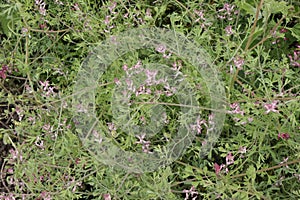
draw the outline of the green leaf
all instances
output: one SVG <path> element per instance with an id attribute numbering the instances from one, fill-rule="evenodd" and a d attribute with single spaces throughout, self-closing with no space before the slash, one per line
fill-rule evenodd
<path id="1" fill-rule="evenodd" d="M 285 15 L 285 16 L 288 15 L 290 7 L 291 8 L 293 7 L 291 6 L 287 6 L 287 2 L 283 1 L 278 2 L 280 1 L 270 0 L 266 0 L 264 4 L 264 7 L 267 13 L 272 14 L 281 13 Z"/>
<path id="2" fill-rule="evenodd" d="M 9 34 L 9 30 L 8 26 L 9 20 L 5 17 L 2 16 L 4 15 L 0 15 L 0 31 L 2 31 L 6 36 L 10 36 Z"/>
<path id="3" fill-rule="evenodd" d="M 292 28 L 286 28 L 291 31 L 293 37 L 297 38 L 297 40 L 300 40 L 300 24 L 299 23 L 297 24 Z"/>
<path id="4" fill-rule="evenodd" d="M 246 12 L 246 14 L 250 14 L 250 15 L 254 16 L 256 15 L 256 11 L 257 9 L 250 4 L 244 1 L 237 3 L 237 5 L 241 10 L 245 10 Z M 260 19 L 262 15 L 261 16 L 261 11 L 259 14 L 259 19 Z"/>
<path id="5" fill-rule="evenodd" d="M 11 141 L 8 134 L 6 133 L 4 133 L 3 137 L 3 141 L 4 145 L 11 144 Z"/>
<path id="6" fill-rule="evenodd" d="M 247 170 L 246 173 L 249 178 L 251 178 L 251 179 L 254 183 L 256 176 L 256 170 L 254 166 L 252 165 L 250 165 Z"/>

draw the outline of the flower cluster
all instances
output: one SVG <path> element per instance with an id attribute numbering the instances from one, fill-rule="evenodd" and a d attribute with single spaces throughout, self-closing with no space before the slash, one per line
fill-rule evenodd
<path id="1" fill-rule="evenodd" d="M 233 13 L 234 15 L 238 14 L 238 10 L 235 10 L 235 5 L 231 5 L 227 3 L 225 3 L 222 9 L 219 9 L 218 11 L 219 15 L 218 13 L 218 18 L 222 19 L 226 19 L 230 21 L 234 19 L 232 17 Z"/>
<path id="2" fill-rule="evenodd" d="M 54 92 L 55 87 L 53 87 L 49 85 L 49 81 L 46 81 L 42 82 L 44 81 L 39 81 L 40 85 L 45 93 L 44 95 L 43 93 L 44 98 L 45 96 L 48 97 L 51 95 L 54 96 L 57 94 Z"/>
<path id="3" fill-rule="evenodd" d="M 167 49 L 165 45 L 161 44 L 157 46 L 155 50 L 158 52 L 163 54 L 163 58 L 167 58 L 167 59 L 171 57 L 172 53 L 170 51 L 167 55 L 166 53 Z"/>
<path id="4" fill-rule="evenodd" d="M 198 192 L 196 191 L 194 186 L 193 186 L 188 190 L 184 189 L 183 191 L 185 194 L 186 195 L 184 200 L 188 200 L 188 199 L 192 198 L 192 200 L 196 200 L 198 197 Z"/>
<path id="5" fill-rule="evenodd" d="M 214 163 L 214 168 L 216 175 L 219 175 L 221 171 L 221 170 L 225 168 L 225 173 L 228 173 L 229 171 L 227 167 L 232 164 L 234 163 L 234 157 L 231 152 L 229 152 L 226 157 L 226 164 L 223 164 L 219 165 L 218 163 Z"/>
<path id="6" fill-rule="evenodd" d="M 6 79 L 7 75 L 6 76 L 7 72 L 10 73 L 11 72 L 8 67 L 7 65 L 3 65 L 1 70 L 0 71 L 0 76 L 2 79 Z"/>
<path id="7" fill-rule="evenodd" d="M 235 117 L 232 119 L 238 123 L 242 124 L 240 125 L 246 125 L 244 124 L 250 123 L 254 120 L 253 119 L 252 117 L 248 117 L 248 119 L 243 121 L 242 122 L 240 116 L 244 116 L 244 112 L 245 111 L 241 110 L 239 103 L 234 103 L 230 104 L 230 108 L 233 110 L 227 111 L 227 113 L 232 114 L 235 116 Z"/>
<path id="8" fill-rule="evenodd" d="M 117 12 L 115 12 L 115 7 L 116 9 L 117 4 L 116 2 L 112 2 L 112 5 L 108 6 L 108 9 L 110 13 L 110 15 L 106 15 L 104 21 L 103 21 L 106 26 L 106 29 L 104 31 L 108 33 L 111 32 L 109 31 L 115 27 L 112 23 L 113 19 L 115 19 L 115 16 L 113 16 L 117 14 Z"/>
<path id="9" fill-rule="evenodd" d="M 144 140 L 146 135 L 147 134 L 141 134 L 143 135 L 138 136 L 140 135 L 135 136 L 140 140 L 135 143 L 138 144 L 142 144 L 142 151 L 145 153 L 152 153 L 154 152 L 150 152 L 149 147 L 150 149 L 150 143 L 152 142 Z"/>
<path id="10" fill-rule="evenodd" d="M 292 55 L 288 55 L 289 58 L 292 66 L 300 67 L 300 50 L 294 50 L 293 55 L 292 57 Z M 297 48 L 300 49 L 300 45 L 298 45 Z"/>
<path id="11" fill-rule="evenodd" d="M 194 21 L 197 23 L 197 22 L 201 23 L 201 28 L 204 28 L 211 25 L 211 23 L 207 22 L 207 18 L 206 20 L 205 15 L 203 10 L 194 10 L 194 12 L 198 18 Z"/>
<path id="12" fill-rule="evenodd" d="M 137 64 L 130 68 L 126 65 L 123 66 L 123 69 L 126 73 L 127 77 L 125 81 L 126 90 L 122 91 L 125 98 L 129 99 L 131 94 L 129 93 L 131 92 L 133 93 L 137 96 L 144 94 L 146 94 L 151 95 L 149 94 L 159 95 L 172 96 L 176 92 L 176 88 L 171 86 L 168 82 L 167 77 L 158 77 L 158 72 L 160 72 L 156 69 L 147 69 L 143 67 L 141 61 L 138 61 Z M 134 80 L 137 75 L 141 76 L 140 77 L 144 76 L 145 80 L 137 86 L 136 85 Z M 150 87 L 153 86 L 157 86 L 159 85 L 163 85 L 164 90 L 158 90 L 156 88 L 154 92 Z M 115 79 L 114 82 L 118 85 L 120 85 L 125 84 L 118 79 Z"/>
<path id="13" fill-rule="evenodd" d="M 198 117 L 196 121 L 196 124 L 191 125 L 191 129 L 194 131 L 197 131 L 197 134 L 201 134 L 202 130 L 202 126 L 205 125 L 203 126 L 208 127 L 206 121 L 207 120 L 201 119 Z"/>
<path id="14" fill-rule="evenodd" d="M 266 114 L 271 113 L 269 112 L 273 112 L 278 113 L 280 111 L 276 110 L 278 101 L 277 100 L 273 100 L 275 101 L 271 101 L 273 102 L 268 104 L 269 103 L 265 103 L 264 106 L 265 110 L 266 108 Z"/>
<path id="15" fill-rule="evenodd" d="M 79 21 L 83 22 L 83 25 L 85 29 L 92 30 L 92 26 L 90 24 L 90 19 L 88 19 L 88 17 L 83 11 L 82 12 L 78 3 L 74 3 L 73 6 L 72 10 L 76 12 L 78 15 L 78 17 Z"/>
<path id="16" fill-rule="evenodd" d="M 42 0 L 35 0 L 35 3 L 38 7 L 39 13 L 44 16 L 46 15 L 46 8 L 45 10 L 46 5 L 44 1 Z"/>

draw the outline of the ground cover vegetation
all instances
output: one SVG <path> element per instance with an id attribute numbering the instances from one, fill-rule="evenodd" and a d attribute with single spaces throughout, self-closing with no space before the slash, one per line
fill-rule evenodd
<path id="1" fill-rule="evenodd" d="M 0 0 L 0 171 L 0 199 L 10 200 L 17 199 L 105 199 L 186 199 L 300 199 L 300 36 L 299 1 L 262 0 L 237 1 L 150 0 L 80 1 L 46 0 Z M 142 153 L 146 155 L 159 151 L 174 135 L 182 122 L 197 132 L 193 142 L 180 157 L 169 165 L 150 172 L 142 173 L 117 169 L 98 160 L 84 146 L 78 135 L 76 124 L 80 123 L 72 114 L 77 111 L 72 104 L 77 77 L 81 75 L 80 69 L 92 50 L 103 41 L 127 30 L 156 27 L 172 30 L 193 41 L 210 56 L 212 65 L 219 75 L 224 85 L 226 104 L 226 118 L 220 135 L 215 145 L 204 157 L 199 155 L 213 116 L 209 109 L 212 100 L 205 80 L 189 61 L 169 51 L 163 45 L 156 48 L 142 49 L 129 52 L 115 60 L 98 81 L 95 98 L 95 108 L 98 120 L 109 138 L 123 150 Z M 175 91 L 166 80 L 154 81 L 160 74 L 147 68 L 152 63 L 160 63 L 182 76 L 193 89 L 191 93 L 201 107 L 201 116 L 194 123 L 181 119 L 180 101 L 173 95 Z M 123 83 L 130 92 L 130 124 L 136 126 L 143 126 L 153 120 L 162 121 L 164 127 L 150 139 L 141 133 L 128 134 L 119 124 L 127 124 L 126 118 L 116 117 L 113 108 L 115 88 Z M 138 80 L 129 78 L 138 75 L 146 80 L 136 88 L 130 86 Z M 153 123 L 151 131 L 157 126 Z M 99 145 L 103 142 L 98 138 Z M 123 79 L 126 74 L 129 79 Z"/>

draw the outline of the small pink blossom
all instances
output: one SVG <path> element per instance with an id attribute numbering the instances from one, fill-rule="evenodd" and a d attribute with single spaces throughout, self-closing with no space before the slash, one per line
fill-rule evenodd
<path id="1" fill-rule="evenodd" d="M 0 71 L 0 76 L 2 79 L 6 79 L 7 75 L 7 71 L 9 73 L 12 71 L 10 70 L 9 69 L 7 65 L 3 65 L 1 70 Z"/>
<path id="2" fill-rule="evenodd" d="M 12 159 L 13 160 L 17 160 L 18 158 L 21 162 L 23 159 L 23 158 L 21 154 L 21 152 L 20 154 L 18 150 L 10 149 L 9 151 L 11 155 Z"/>
<path id="3" fill-rule="evenodd" d="M 194 13 L 200 18 L 198 18 L 194 21 L 197 22 L 201 20 L 204 21 L 207 19 L 204 17 L 204 12 L 203 11 L 195 10 Z"/>
<path id="4" fill-rule="evenodd" d="M 270 104 L 265 103 L 264 106 L 265 110 L 266 108 L 266 114 L 270 113 L 268 112 L 273 112 L 277 113 L 280 111 L 276 110 L 278 101 L 276 100 L 274 100 L 271 104 Z"/>
<path id="5" fill-rule="evenodd" d="M 44 123 L 43 128 L 45 131 L 49 131 L 51 127 L 50 124 L 45 124 Z"/>
<path id="6" fill-rule="evenodd" d="M 244 59 L 238 56 L 239 57 L 235 57 L 233 61 L 234 61 L 234 65 L 238 68 L 236 69 L 240 69 L 238 70 L 242 69 L 242 67 L 244 64 Z"/>
<path id="7" fill-rule="evenodd" d="M 114 123 L 107 123 L 108 129 L 111 131 L 116 131 L 117 129 Z"/>
<path id="8" fill-rule="evenodd" d="M 240 107 L 239 103 L 235 103 L 237 102 L 230 104 L 230 108 L 234 110 L 230 111 L 227 112 L 230 114 L 241 114 L 243 116 L 244 115 L 244 111 L 241 110 Z"/>
<path id="9" fill-rule="evenodd" d="M 111 196 L 108 192 L 107 194 L 103 194 L 103 196 L 104 200 L 111 200 Z"/>
<path id="10" fill-rule="evenodd" d="M 114 78 L 114 83 L 117 85 L 121 85 L 121 83 L 119 79 L 118 78 Z"/>
<path id="11" fill-rule="evenodd" d="M 225 29 L 226 33 L 228 36 L 233 34 L 232 26 L 227 26 Z"/>
<path id="12" fill-rule="evenodd" d="M 45 6 L 46 6 L 45 2 L 42 1 L 44 0 L 35 0 L 35 3 L 38 7 L 39 5 L 39 13 L 44 16 L 46 15 L 46 11 Z"/>
<path id="13" fill-rule="evenodd" d="M 108 8 L 111 13 L 112 14 L 116 14 L 116 12 L 114 12 L 114 10 L 116 7 L 117 3 L 115 2 L 113 2 L 111 6 L 108 6 Z"/>
<path id="14" fill-rule="evenodd" d="M 80 11 L 80 9 L 78 3 L 75 3 L 73 6 L 76 11 Z"/>
<path id="15" fill-rule="evenodd" d="M 226 157 L 226 165 L 229 165 L 234 163 L 234 155 L 233 157 L 231 151 Z"/>
<path id="16" fill-rule="evenodd" d="M 145 15 L 146 16 L 150 18 L 152 17 L 151 13 L 151 9 L 147 8 Z"/>
<path id="17" fill-rule="evenodd" d="M 206 128 L 207 126 L 206 120 L 202 119 L 201 119 L 198 117 L 196 121 L 196 125 L 191 125 L 191 127 L 193 131 L 197 130 L 197 133 L 200 134 L 201 134 L 202 130 L 202 128 L 203 124 Z"/>
<path id="18" fill-rule="evenodd" d="M 300 62 L 299 64 L 300 58 L 300 51 L 295 50 L 293 54 L 293 57 L 292 55 L 288 55 L 289 58 L 292 66 L 300 67 Z"/>
<path id="19" fill-rule="evenodd" d="M 239 151 L 238 152 L 242 154 L 245 154 L 247 150 L 246 147 L 241 147 L 243 146 L 239 147 Z"/>
<path id="20" fill-rule="evenodd" d="M 230 20 L 234 19 L 230 16 L 232 16 L 232 14 L 236 14 L 239 12 L 235 10 L 234 11 L 235 5 L 231 5 L 227 3 L 225 3 L 222 9 L 220 9 L 217 11 L 221 14 L 218 15 L 218 18 L 222 19 L 226 19 Z"/>
<path id="21" fill-rule="evenodd" d="M 149 154 L 154 153 L 149 150 L 151 142 L 149 141 L 144 140 L 146 135 L 147 134 L 141 134 L 143 135 L 138 136 L 140 135 L 135 136 L 139 139 L 139 141 L 134 143 L 138 144 L 142 144 L 142 151 L 145 153 L 151 153 Z"/>
<path id="22" fill-rule="evenodd" d="M 214 164 L 215 173 L 218 175 L 220 172 L 222 168 L 222 164 L 221 167 L 219 164 L 215 163 Z"/>
<path id="23" fill-rule="evenodd" d="M 196 200 L 198 197 L 198 192 L 196 191 L 194 186 L 193 186 L 188 190 L 186 190 L 186 189 L 182 191 L 186 194 L 186 196 L 184 200 L 188 200 L 188 199 L 192 198 L 192 200 Z"/>
<path id="24" fill-rule="evenodd" d="M 44 200 L 51 200 L 52 199 L 49 193 L 45 191 L 43 191 L 40 195 L 40 197 Z"/>
<path id="25" fill-rule="evenodd" d="M 110 23 L 110 16 L 106 16 L 104 22 L 105 25 L 109 25 Z"/>
<path id="26" fill-rule="evenodd" d="M 155 50 L 160 53 L 165 53 L 166 49 L 166 46 L 162 44 L 161 44 L 157 46 Z"/>
<path id="27" fill-rule="evenodd" d="M 125 72 L 126 71 L 128 70 L 128 67 L 125 63 L 122 68 Z"/>
<path id="28" fill-rule="evenodd" d="M 278 139 L 282 139 L 286 140 L 290 138 L 290 135 L 287 133 L 278 133 Z"/>

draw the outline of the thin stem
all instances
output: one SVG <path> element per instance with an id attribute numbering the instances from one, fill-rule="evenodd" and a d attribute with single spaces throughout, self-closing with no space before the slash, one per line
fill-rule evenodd
<path id="1" fill-rule="evenodd" d="M 260 3 L 258 7 L 257 8 L 256 12 L 255 21 L 254 21 L 250 35 L 245 48 L 245 52 L 247 51 L 252 41 L 253 36 L 255 31 L 256 26 L 259 16 L 260 11 L 262 7 L 264 0 L 260 0 Z"/>
<path id="2" fill-rule="evenodd" d="M 280 168 L 284 166 L 295 164 L 300 163 L 300 159 L 298 159 L 288 162 L 284 163 L 274 166 L 266 168 L 261 169 L 256 171 L 256 173 L 266 172 L 269 171 Z M 231 179 L 238 178 L 248 175 L 245 173 L 241 173 L 243 174 L 233 175 L 235 176 L 230 176 Z"/>

